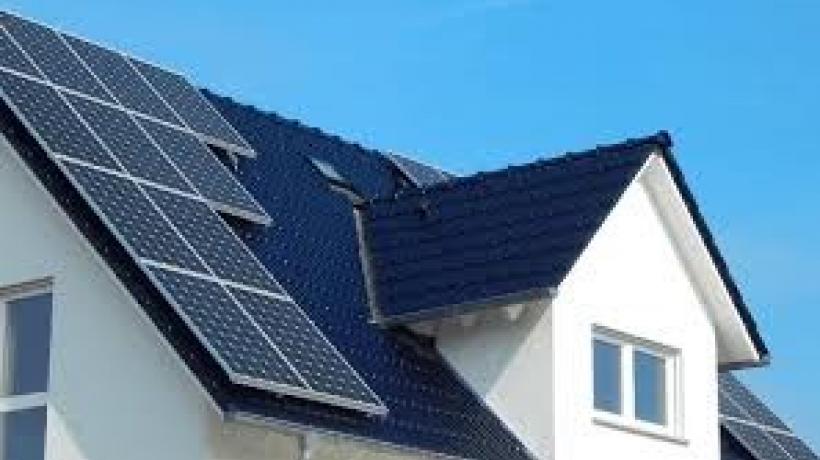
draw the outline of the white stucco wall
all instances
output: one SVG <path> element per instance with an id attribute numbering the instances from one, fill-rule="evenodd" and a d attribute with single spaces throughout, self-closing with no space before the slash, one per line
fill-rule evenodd
<path id="1" fill-rule="evenodd" d="M 614 452 L 620 458 L 707 459 L 717 460 L 719 456 L 719 439 L 717 411 L 717 360 L 714 329 L 702 304 L 643 184 L 639 181 L 629 188 L 560 288 L 554 304 L 555 365 L 558 370 L 555 380 L 556 398 L 556 454 L 559 459 L 590 458 L 611 458 Z M 603 326 L 680 350 L 682 401 L 682 444 L 593 423 L 592 415 L 592 327 Z"/>
<path id="2" fill-rule="evenodd" d="M 23 165 L 4 138 L 0 135 L 0 287 L 49 277 L 53 278 L 54 307 L 47 435 L 47 459 L 52 460 L 291 460 L 300 457 L 300 436 L 239 423 L 224 423 L 219 413 L 140 309 Z M 350 459 L 408 459 L 422 457 L 393 454 L 367 445 L 324 437 L 318 441 L 313 460 Z"/>
<path id="3" fill-rule="evenodd" d="M 438 346 L 449 362 L 540 458 L 564 460 L 610 458 L 649 459 L 696 459 L 717 460 L 719 456 L 717 406 L 717 359 L 714 328 L 644 184 L 638 181 L 629 188 L 562 284 L 549 307 L 529 310 L 529 316 L 515 323 L 497 321 L 466 328 L 453 323 L 438 330 Z M 676 442 L 599 424 L 593 421 L 592 384 L 592 326 L 602 326 L 681 350 L 682 436 Z"/>

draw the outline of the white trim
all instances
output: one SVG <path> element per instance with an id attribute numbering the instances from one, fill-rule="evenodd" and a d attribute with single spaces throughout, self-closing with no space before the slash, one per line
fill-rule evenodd
<path id="1" fill-rule="evenodd" d="M 41 407 L 46 406 L 48 402 L 48 394 L 45 392 L 36 393 L 13 396 L 6 396 L 0 397 L 0 414 L 4 413 L 13 412 Z"/>

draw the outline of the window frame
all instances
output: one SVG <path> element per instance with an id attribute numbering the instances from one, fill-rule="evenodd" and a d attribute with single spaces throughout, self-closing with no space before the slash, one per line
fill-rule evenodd
<path id="1" fill-rule="evenodd" d="M 683 428 L 682 357 L 679 349 L 615 330 L 595 325 L 589 345 L 592 352 L 596 340 L 619 346 L 620 354 L 620 368 L 621 413 L 614 413 L 597 409 L 595 405 L 594 384 L 595 374 L 594 353 L 591 353 L 591 364 L 592 375 L 590 381 L 594 383 L 590 397 L 593 419 L 596 423 L 674 441 L 685 442 Z M 665 381 L 664 396 L 665 424 L 659 424 L 638 419 L 636 413 L 635 352 L 638 351 L 662 359 Z"/>
<path id="2" fill-rule="evenodd" d="M 51 295 L 51 316 L 53 320 L 54 312 L 54 295 L 52 279 L 48 278 L 13 285 L 0 287 L 0 391 L 0 417 L 4 417 L 8 414 L 21 412 L 32 409 L 44 409 L 46 413 L 46 425 L 43 429 L 48 430 L 48 411 L 49 403 L 48 399 L 49 383 L 47 379 L 46 391 L 19 395 L 8 395 L 4 393 L 8 383 L 7 368 L 8 355 L 7 342 L 8 321 L 10 307 L 13 302 L 43 295 Z M 52 320 L 48 331 L 49 347 L 53 347 L 53 324 Z M 49 352 L 49 375 L 53 355 Z"/>

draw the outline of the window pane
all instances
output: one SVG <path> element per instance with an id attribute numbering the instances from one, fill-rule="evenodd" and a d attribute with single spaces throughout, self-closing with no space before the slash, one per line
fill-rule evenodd
<path id="1" fill-rule="evenodd" d="M 7 315 L 8 321 L 7 328 L 5 389 L 4 393 L 8 395 L 18 395 L 42 392 L 47 390 L 49 362 L 51 320 L 51 294 L 42 294 L 9 302 Z"/>
<path id="2" fill-rule="evenodd" d="M 1 451 L 0 460 L 43 460 L 45 456 L 46 407 L 35 408 L 2 414 L 0 421 L 0 443 Z"/>
<path id="3" fill-rule="evenodd" d="M 666 425 L 666 382 L 665 359 L 640 351 L 635 351 L 634 358 L 635 402 L 635 415 L 637 419 L 662 425 Z"/>
<path id="4" fill-rule="evenodd" d="M 621 371 L 620 346 L 595 339 L 594 344 L 593 356 L 594 364 L 594 407 L 599 410 L 615 413 L 621 413 L 622 404 L 621 401 Z"/>

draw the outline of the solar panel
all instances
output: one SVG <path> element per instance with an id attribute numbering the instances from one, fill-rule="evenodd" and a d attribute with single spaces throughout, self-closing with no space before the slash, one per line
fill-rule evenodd
<path id="1" fill-rule="evenodd" d="M 148 271 L 172 300 L 178 310 L 229 373 L 240 379 L 275 382 L 280 385 L 286 385 L 304 388 L 299 378 L 270 344 L 264 335 L 219 284 L 194 277 L 152 267 Z"/>
<path id="2" fill-rule="evenodd" d="M 216 159 L 211 151 L 194 136 L 158 123 L 146 120 L 138 121 L 159 146 L 194 185 L 202 195 L 210 201 L 213 205 L 221 210 L 253 220 L 265 223 L 269 222 L 270 218 L 264 210 L 227 169 Z"/>
<path id="3" fill-rule="evenodd" d="M 0 66 L 28 75 L 38 77 L 42 77 L 42 75 L 30 62 L 15 43 L 11 39 L 8 34 L 4 29 L 0 29 Z"/>
<path id="4" fill-rule="evenodd" d="M 40 70 L 45 74 L 48 79 L 56 84 L 109 102 L 113 102 L 110 96 L 56 32 L 48 28 L 9 14 L 4 13 L 2 19 L 3 25 L 9 33 L 26 52 Z"/>
<path id="5" fill-rule="evenodd" d="M 183 236 L 218 277 L 250 287 L 276 293 L 284 293 L 280 285 L 268 274 L 266 270 L 224 222 L 205 204 L 180 196 L 158 190 L 147 190 L 152 199 L 165 215 L 169 217 Z"/>
<path id="6" fill-rule="evenodd" d="M 759 428 L 746 424 L 729 420 L 724 420 L 723 424 L 738 440 L 751 453 L 759 460 L 792 460 L 785 450 L 776 443 L 769 435 Z"/>
<path id="7" fill-rule="evenodd" d="M 14 18 L 4 24 L 12 24 L 26 46 L 20 49 L 13 40 L 0 41 L 11 52 L 0 59 L 12 70 L 0 69 L 0 93 L 8 105 L 114 235 L 146 273 L 235 383 L 370 412 L 385 413 L 386 408 L 264 267 L 214 210 L 220 210 L 260 222 L 271 218 L 190 129 L 158 121 L 159 116 L 136 112 L 136 102 L 127 107 L 108 99 L 99 98 L 95 87 L 64 54 L 66 42 L 47 28 Z M 68 38 L 95 67 L 106 67 L 114 57 L 87 44 Z M 28 47 L 41 60 L 51 83 L 36 76 L 36 67 L 25 68 Z M 78 71 L 73 77 L 52 69 L 60 64 Z M 109 69 L 103 81 L 116 79 L 118 70 Z M 126 84 L 112 92 L 125 95 L 130 91 Z M 15 50 L 22 52 L 23 60 L 13 54 Z M 137 98 L 141 88 L 128 96 Z"/>
<path id="8" fill-rule="evenodd" d="M 82 97 L 67 95 L 69 102 L 119 161 L 127 172 L 134 176 L 168 187 L 188 193 L 195 193 L 164 155 L 151 141 L 132 118 L 125 112 Z"/>
<path id="9" fill-rule="evenodd" d="M 168 106 L 160 98 L 123 55 L 81 39 L 63 34 L 63 37 L 122 105 L 137 112 L 146 114 L 166 122 L 182 126 L 181 122 Z"/>
<path id="10" fill-rule="evenodd" d="M 761 425 L 773 427 L 780 430 L 788 431 L 789 429 L 775 414 L 731 374 L 720 374 L 720 388 L 724 392 L 739 406 L 745 410 L 750 416 L 752 420 Z"/>
<path id="11" fill-rule="evenodd" d="M 127 179 L 108 173 L 62 161 L 62 164 L 94 205 L 139 257 L 203 273 L 207 271 L 186 244 L 134 183 Z"/>
<path id="12" fill-rule="evenodd" d="M 795 436 L 773 432 L 771 434 L 775 441 L 795 460 L 818 460 L 818 456 L 814 454 L 812 450 L 801 440 Z"/>
<path id="13" fill-rule="evenodd" d="M 387 157 L 396 167 L 400 171 L 417 187 L 427 187 L 451 180 L 450 176 L 442 171 L 427 165 L 415 161 L 397 154 L 388 154 Z"/>
<path id="14" fill-rule="evenodd" d="M 355 372 L 308 318 L 301 308 L 288 299 L 280 299 L 231 288 L 231 293 L 250 314 L 310 386 L 315 390 L 333 397 L 341 397 L 380 407 L 380 402 L 373 392 L 360 380 Z"/>
<path id="15" fill-rule="evenodd" d="M 792 433 L 787 426 L 735 377 L 727 372 L 719 376 L 720 415 L 722 425 L 758 460 L 819 460 L 807 445 Z"/>
<path id="16" fill-rule="evenodd" d="M 194 131 L 207 137 L 211 141 L 237 153 L 252 154 L 252 149 L 221 116 L 196 88 L 191 85 L 184 77 L 139 60 L 131 59 L 131 61 L 137 69 L 153 86 L 163 98 L 185 121 Z"/>
<path id="17" fill-rule="evenodd" d="M 119 169 L 114 160 L 96 140 L 88 129 L 55 90 L 49 86 L 5 72 L 0 70 L 0 86 L 6 97 L 39 138 L 49 146 L 53 152 L 114 170 Z"/>

